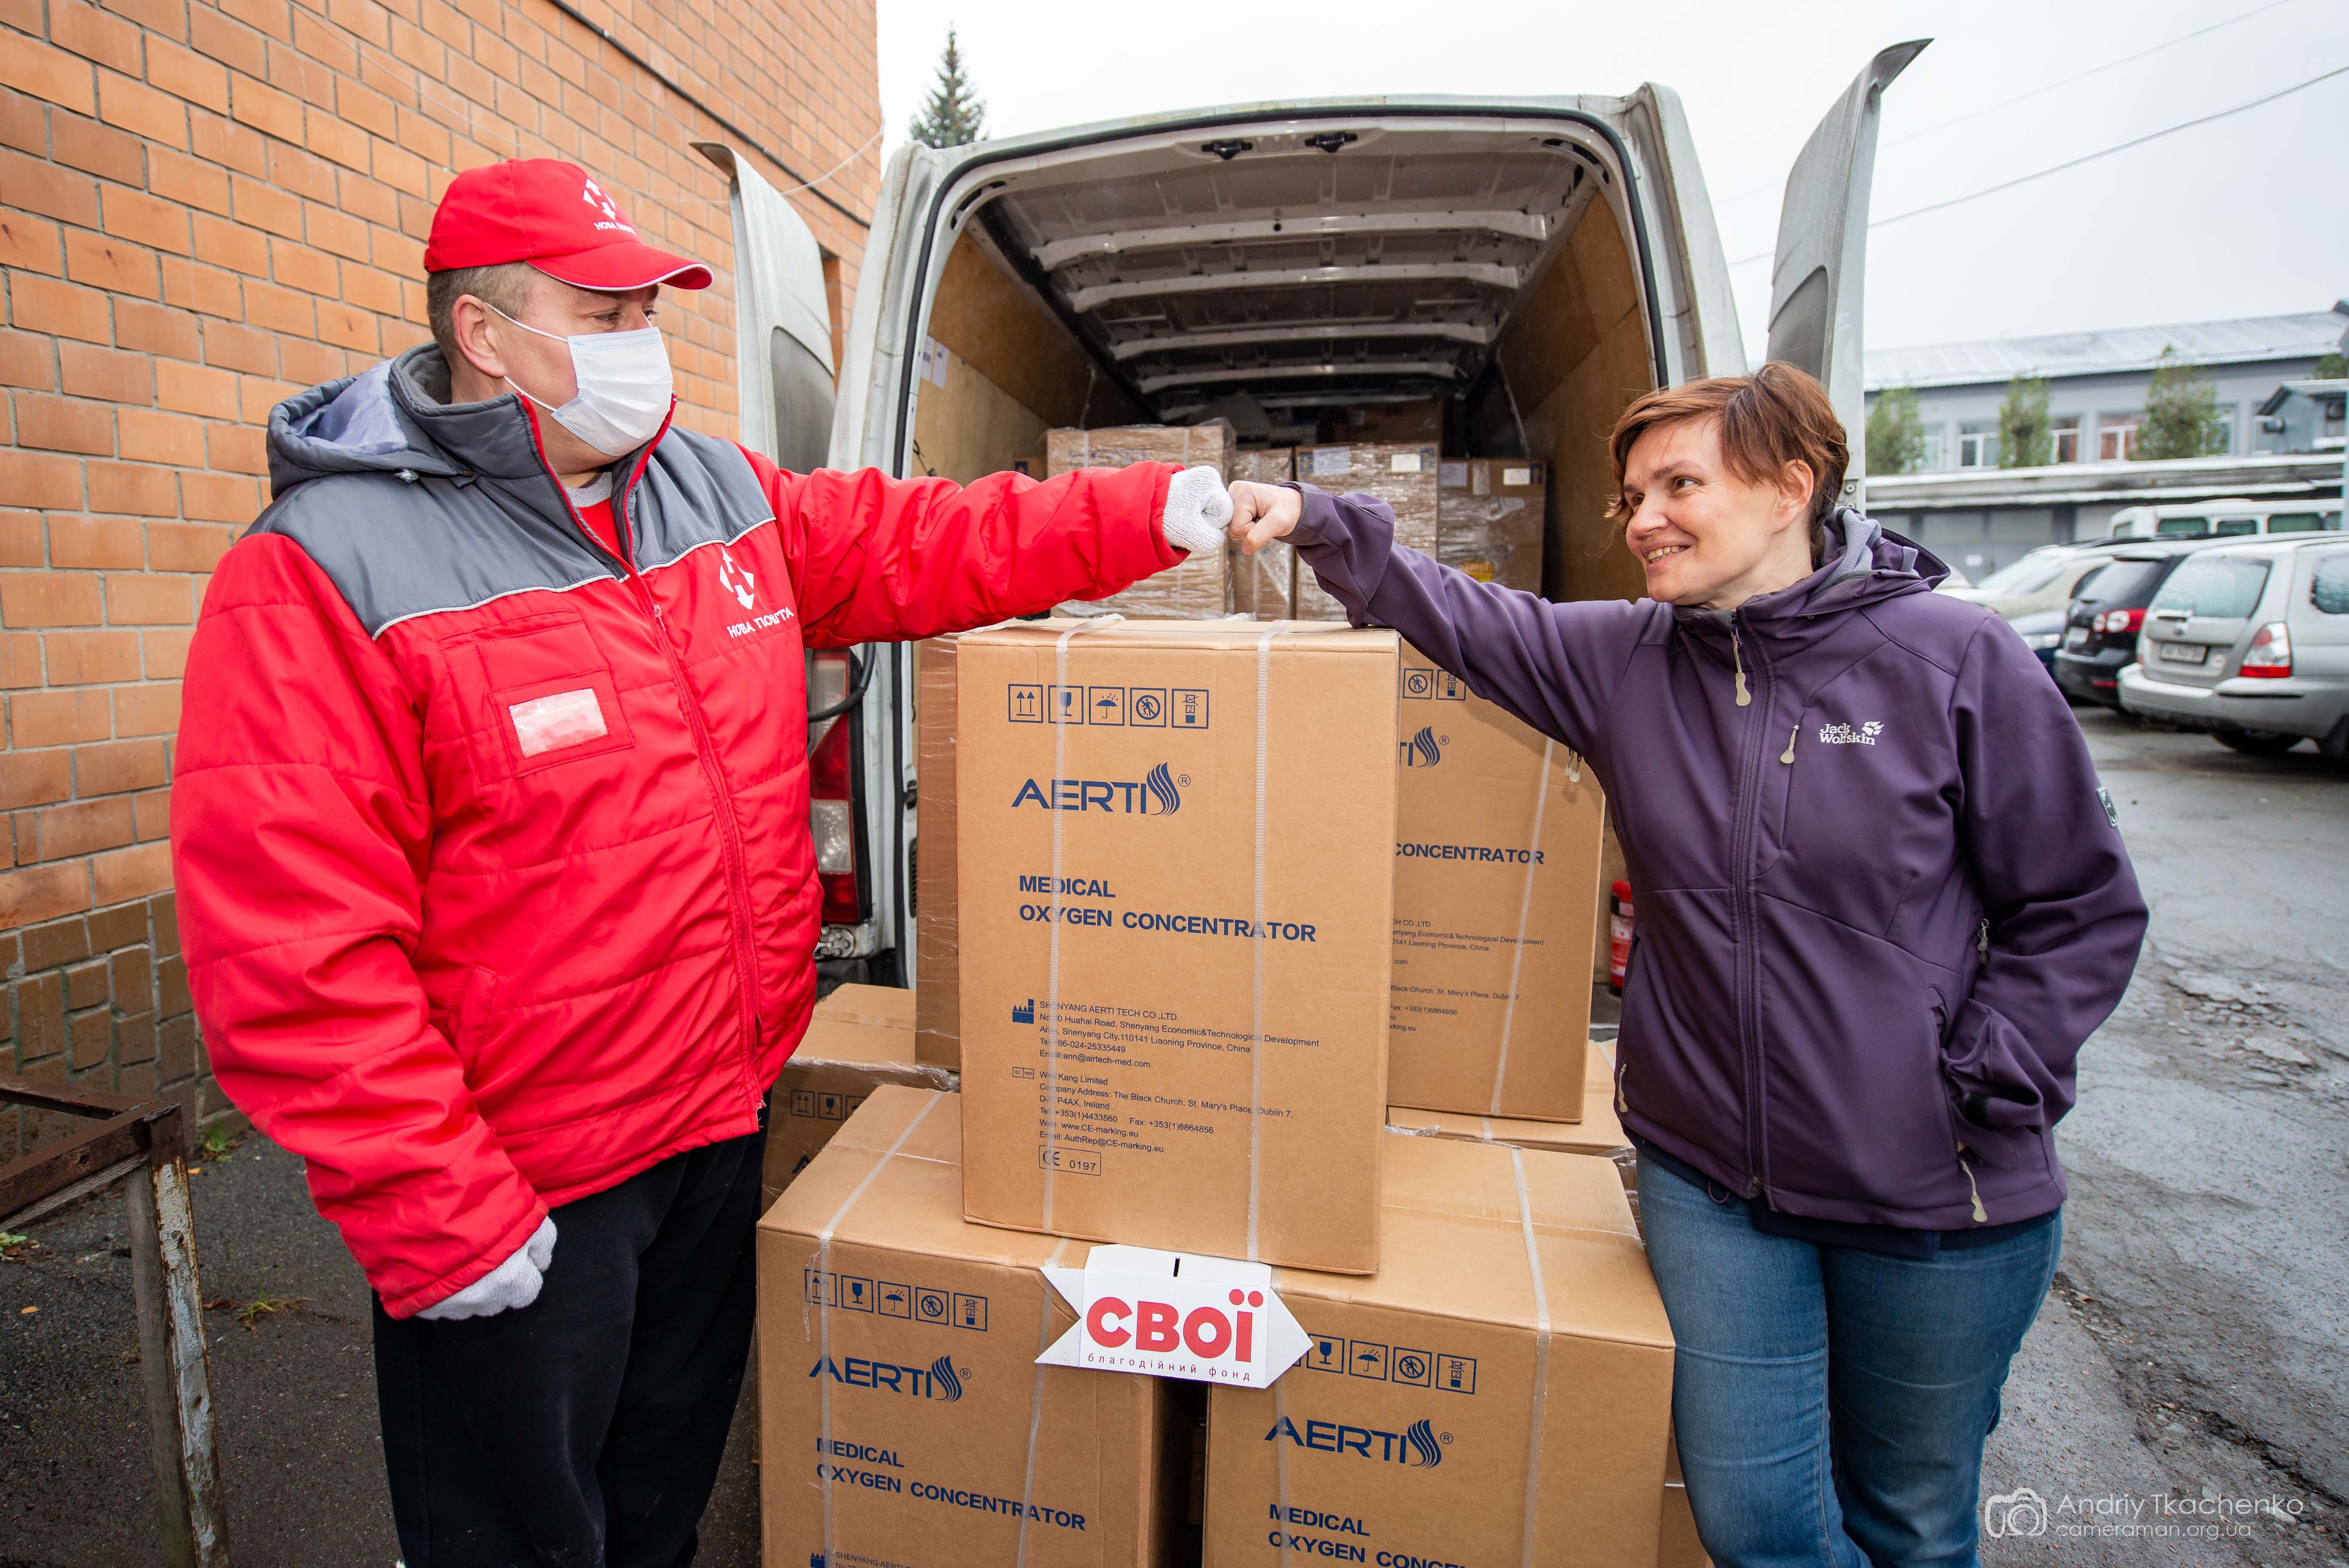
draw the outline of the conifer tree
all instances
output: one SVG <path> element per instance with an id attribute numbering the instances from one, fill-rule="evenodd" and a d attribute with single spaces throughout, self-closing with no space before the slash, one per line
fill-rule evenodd
<path id="1" fill-rule="evenodd" d="M 968 144 L 984 136 L 985 105 L 973 92 L 961 61 L 956 30 L 950 26 L 938 68 L 937 81 L 922 112 L 910 122 L 908 133 L 912 139 L 930 147 L 940 148 Z"/>

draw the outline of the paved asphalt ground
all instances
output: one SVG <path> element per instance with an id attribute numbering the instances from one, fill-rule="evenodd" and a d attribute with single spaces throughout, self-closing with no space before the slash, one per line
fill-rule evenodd
<path id="1" fill-rule="evenodd" d="M 2006 1416 L 1985 1461 L 1985 1491 L 2042 1499 L 2046 1532 L 1984 1542 L 1988 1563 L 2349 1565 L 2349 770 L 2304 751 L 2279 758 L 2243 758 L 2200 737 L 2144 732 L 2103 712 L 2082 716 L 2155 910 L 2151 943 L 2127 1001 L 2083 1056 L 2081 1104 L 2062 1130 L 2073 1185 L 2062 1274 L 2009 1382 Z M 212 1310 L 212 1373 L 238 1568 L 383 1568 L 397 1560 L 376 1432 L 364 1284 L 331 1230 L 311 1211 L 295 1160 L 256 1138 L 193 1180 L 206 1298 L 243 1306 L 264 1297 L 300 1303 L 243 1326 L 230 1305 Z M 114 1568 L 158 1562 L 119 1202 L 109 1198 L 32 1227 L 37 1244 L 0 1267 L 0 1568 Z M 752 1568 L 758 1554 L 746 1409 L 704 1529 L 703 1565 Z M 2240 1529 L 2221 1540 L 2146 1533 L 2191 1525 Z M 2064 1533 L 2080 1524 L 2135 1528 L 2135 1535 Z M 2246 1511 L 2265 1498 L 2299 1523 Z"/>

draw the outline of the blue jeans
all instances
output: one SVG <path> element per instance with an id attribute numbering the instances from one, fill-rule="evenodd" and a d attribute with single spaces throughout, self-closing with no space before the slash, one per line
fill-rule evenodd
<path id="1" fill-rule="evenodd" d="M 2061 1221 L 1980 1248 L 1948 1250 L 1927 1262 L 1763 1234 L 1752 1227 L 1743 1200 L 1714 1201 L 1707 1190 L 1643 1157 L 1638 1170 L 1641 1218 L 1651 1264 L 1676 1340 L 1673 1415 L 1679 1455 L 1699 1535 L 1717 1568 L 1873 1568 L 1930 1564 L 1974 1568 L 1981 1459 L 2009 1366 L 2052 1281 L 2061 1244 Z"/>

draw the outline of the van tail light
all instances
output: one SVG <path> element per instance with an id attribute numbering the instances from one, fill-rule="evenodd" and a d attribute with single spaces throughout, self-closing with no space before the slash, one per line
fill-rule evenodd
<path id="1" fill-rule="evenodd" d="M 2261 627 L 2254 635 L 2241 663 L 2240 675 L 2251 677 L 2284 678 L 2292 675 L 2292 661 L 2288 629 L 2282 622 L 2271 622 Z"/>
<path id="2" fill-rule="evenodd" d="M 864 914 L 856 851 L 855 770 L 853 766 L 854 711 L 820 720 L 811 730 L 808 758 L 811 801 L 811 830 L 821 892 L 821 919 L 827 923 L 857 923 Z M 808 707 L 817 712 L 841 702 L 849 690 L 850 666 L 845 652 L 823 651 L 812 655 L 808 684 Z"/>
<path id="3" fill-rule="evenodd" d="M 2099 634 L 2134 635 L 2141 630 L 2146 614 L 2145 608 L 2139 607 L 2129 609 L 2116 609 L 2105 612 L 2095 617 L 2092 623 L 2092 629 Z"/>

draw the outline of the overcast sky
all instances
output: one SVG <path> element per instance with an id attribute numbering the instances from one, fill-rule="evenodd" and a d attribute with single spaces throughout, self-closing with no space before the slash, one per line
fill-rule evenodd
<path id="1" fill-rule="evenodd" d="M 1257 0 L 1239 13 L 1071 0 L 880 0 L 880 63 L 887 144 L 894 151 L 931 83 L 947 25 L 955 23 L 993 136 L 1221 103 L 1367 93 L 1617 94 L 1651 79 L 1678 90 L 1691 120 L 1727 254 L 1733 265 L 1744 335 L 1758 359 L 1782 181 L 1815 123 L 1876 49 L 1908 37 L 1935 41 L 1888 92 L 1874 187 L 1867 306 L 1868 343 L 1882 346 L 2326 309 L 2349 290 L 2349 73 L 2266 105 L 2002 192 L 1894 224 L 1879 221 L 1984 189 L 2349 67 L 2349 5 L 2338 0 L 1972 1 L 1964 6 L 1857 0 L 1648 0 L 1619 5 L 1476 0 L 1441 8 L 1377 0 L 1299 5 Z M 2151 53 L 2046 92 L 2023 95 L 2150 49 Z"/>

